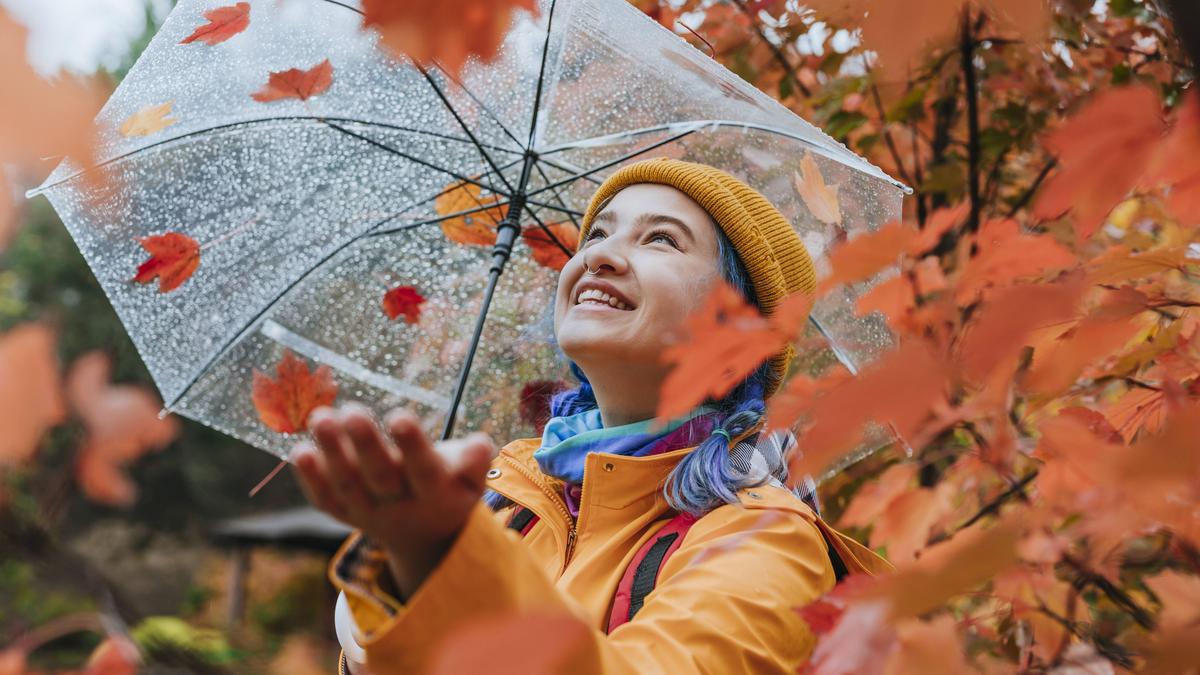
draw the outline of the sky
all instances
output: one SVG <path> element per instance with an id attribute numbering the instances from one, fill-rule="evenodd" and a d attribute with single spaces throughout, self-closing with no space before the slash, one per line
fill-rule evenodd
<path id="1" fill-rule="evenodd" d="M 170 8 L 170 0 L 0 0 L 0 4 L 10 15 L 30 29 L 28 52 L 30 63 L 42 74 L 49 75 L 61 70 L 90 74 L 100 67 L 115 68 L 121 63 L 133 41 L 143 32 L 146 26 L 146 7 L 153 7 L 156 15 L 162 18 Z"/>

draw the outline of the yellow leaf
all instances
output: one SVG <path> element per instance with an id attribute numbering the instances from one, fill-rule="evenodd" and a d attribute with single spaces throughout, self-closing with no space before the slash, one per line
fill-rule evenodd
<path id="1" fill-rule="evenodd" d="M 174 102 L 172 100 L 162 104 L 149 106 L 143 108 L 128 118 L 119 128 L 120 133 L 126 137 L 141 136 L 148 136 L 174 124 L 178 120 L 169 116 Z"/>
<path id="2" fill-rule="evenodd" d="M 806 152 L 801 161 L 800 173 L 793 176 L 795 188 L 807 207 L 816 219 L 827 224 L 836 225 L 842 221 L 838 199 L 838 186 L 828 186 L 811 154 Z"/>

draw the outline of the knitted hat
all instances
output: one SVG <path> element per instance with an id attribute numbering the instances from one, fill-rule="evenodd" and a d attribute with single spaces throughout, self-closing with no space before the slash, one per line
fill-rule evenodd
<path id="1" fill-rule="evenodd" d="M 608 199 L 627 186 L 642 183 L 662 184 L 676 188 L 698 203 L 719 225 L 732 244 L 748 272 L 763 313 L 770 316 L 784 297 L 798 291 L 812 294 L 816 285 L 815 269 L 809 253 L 789 221 L 760 193 L 727 173 L 710 166 L 666 158 L 655 158 L 630 164 L 621 168 L 606 179 L 592 196 L 582 221 L 579 244 L 583 244 L 594 218 Z M 766 396 L 770 396 L 778 387 L 795 352 L 791 344 L 772 357 L 770 361 L 772 376 Z"/>

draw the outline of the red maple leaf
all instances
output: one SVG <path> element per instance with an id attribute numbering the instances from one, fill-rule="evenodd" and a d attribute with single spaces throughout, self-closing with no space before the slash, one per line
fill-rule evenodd
<path id="1" fill-rule="evenodd" d="M 133 281 L 140 283 L 148 283 L 157 277 L 159 282 L 159 291 L 164 293 L 176 289 L 194 273 L 200 263 L 200 244 L 189 236 L 176 232 L 139 238 L 139 242 L 144 249 L 151 254 L 150 258 L 139 266 Z"/>
<path id="2" fill-rule="evenodd" d="M 282 433 L 294 433 L 304 430 L 310 415 L 317 407 L 331 405 L 335 400 L 338 388 L 327 365 L 321 365 L 314 371 L 310 371 L 306 363 L 287 349 L 276 368 L 276 379 L 254 369 L 252 400 L 260 419 L 267 427 Z"/>
<path id="3" fill-rule="evenodd" d="M 325 60 L 307 70 L 293 68 L 288 70 L 270 73 L 268 83 L 260 90 L 251 95 L 253 99 L 259 102 L 267 102 L 293 98 L 305 101 L 328 90 L 333 80 L 333 68 L 329 60 Z"/>
<path id="4" fill-rule="evenodd" d="M 398 286 L 386 292 L 383 297 L 382 304 L 383 311 L 390 319 L 394 320 L 400 316 L 404 316 L 406 323 L 415 324 L 420 318 L 420 306 L 427 300 L 412 286 Z"/>
<path id="5" fill-rule="evenodd" d="M 250 16 L 250 5 L 246 2 L 239 2 L 235 5 L 222 7 L 204 12 L 203 16 L 209 22 L 196 28 L 194 32 L 182 40 L 179 44 L 187 44 L 195 42 L 203 42 L 209 45 L 215 45 L 225 41 L 245 30 L 249 26 Z"/>
<path id="6" fill-rule="evenodd" d="M 531 254 L 535 261 L 541 265 L 552 269 L 561 271 L 577 246 L 578 238 L 578 229 L 570 223 L 548 223 L 545 231 L 539 226 L 526 227 L 522 233 L 522 238 L 531 250 Z"/>

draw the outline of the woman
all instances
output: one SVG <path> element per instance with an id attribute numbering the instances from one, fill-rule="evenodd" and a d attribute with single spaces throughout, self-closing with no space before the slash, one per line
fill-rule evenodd
<path id="1" fill-rule="evenodd" d="M 842 573 L 883 571 L 888 563 L 825 525 L 808 505 L 784 487 L 786 439 L 761 433 L 765 400 L 778 388 L 792 351 L 778 353 L 721 401 L 712 401 L 660 429 L 651 426 L 667 369 L 658 358 L 719 278 L 731 284 L 768 316 L 790 292 L 812 292 L 815 279 L 809 254 L 786 219 L 760 194 L 717 168 L 656 158 L 620 168 L 597 189 L 583 218 L 579 249 L 561 272 L 553 309 L 556 340 L 582 385 L 555 397 L 543 438 L 512 441 L 496 454 L 488 437 L 479 434 L 433 446 L 410 412 L 393 410 L 381 431 L 365 409 L 353 404 L 314 412 L 310 424 L 315 443 L 298 445 L 293 459 L 312 503 L 358 529 L 331 563 L 331 578 L 343 592 L 338 611 L 351 672 L 368 663 L 372 673 L 424 672 L 436 653 L 437 642 L 474 618 L 528 613 L 571 613 L 590 627 L 560 671 L 572 673 L 794 673 L 812 651 L 813 637 L 795 610 L 830 589 Z"/>

